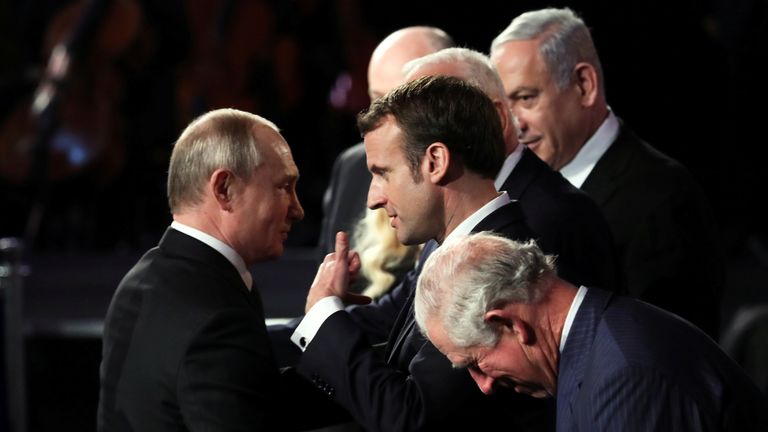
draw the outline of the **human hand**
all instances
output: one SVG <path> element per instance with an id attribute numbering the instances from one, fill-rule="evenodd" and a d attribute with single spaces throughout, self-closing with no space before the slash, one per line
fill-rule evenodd
<path id="1" fill-rule="evenodd" d="M 371 302 L 369 297 L 348 292 L 350 279 L 355 277 L 360 269 L 360 258 L 356 251 L 349 251 L 349 242 L 347 234 L 339 231 L 336 236 L 335 252 L 328 254 L 319 268 L 308 295 L 305 307 L 306 314 L 316 302 L 325 297 L 332 296 L 340 297 L 345 304 L 366 304 Z"/>

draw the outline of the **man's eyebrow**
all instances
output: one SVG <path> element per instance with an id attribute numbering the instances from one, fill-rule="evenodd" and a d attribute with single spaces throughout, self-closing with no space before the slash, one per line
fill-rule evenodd
<path id="1" fill-rule="evenodd" d="M 382 173 L 387 171 L 387 169 L 383 167 L 381 167 L 377 165 L 372 165 L 369 169 L 370 172 L 373 173 Z"/>
<path id="2" fill-rule="evenodd" d="M 519 87 L 512 90 L 510 90 L 507 94 L 507 96 L 510 97 L 510 98 L 515 96 L 522 92 L 533 91 L 530 89 L 522 87 Z"/>

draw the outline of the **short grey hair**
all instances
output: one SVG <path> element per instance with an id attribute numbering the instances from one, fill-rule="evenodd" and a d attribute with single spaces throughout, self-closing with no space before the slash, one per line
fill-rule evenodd
<path id="1" fill-rule="evenodd" d="M 461 348 L 476 346 L 496 346 L 500 329 L 484 320 L 485 312 L 512 303 L 534 304 L 543 298 L 550 285 L 544 282 L 544 276 L 555 273 L 554 257 L 543 253 L 533 240 L 518 242 L 490 232 L 482 232 L 455 239 L 445 244 L 432 253 L 426 262 L 419 278 L 415 298 L 415 315 L 417 323 L 425 335 L 427 321 L 442 327 L 452 343 Z"/>
<path id="2" fill-rule="evenodd" d="M 221 168 L 229 170 L 242 179 L 248 180 L 262 161 L 262 155 L 260 147 L 256 140 L 255 127 L 266 126 L 279 133 L 277 126 L 269 120 L 254 114 L 233 109 L 218 109 L 204 114 L 194 120 L 182 133 L 174 145 L 169 164 L 167 187 L 167 194 L 169 206 L 172 213 L 177 213 L 188 207 L 193 207 L 202 201 L 205 186 L 214 171 Z"/>
<path id="3" fill-rule="evenodd" d="M 581 62 L 589 63 L 596 69 L 600 90 L 604 91 L 602 67 L 589 30 L 582 19 L 575 14 L 570 8 L 547 8 L 524 13 L 515 18 L 506 29 L 501 32 L 491 43 L 491 54 L 504 44 L 511 41 L 540 39 L 539 52 L 550 74 L 559 90 L 565 90 L 572 82 L 572 74 L 576 65 Z"/>
<path id="4" fill-rule="evenodd" d="M 423 67 L 446 64 L 456 65 L 459 73 L 458 77 L 478 87 L 492 99 L 506 100 L 503 83 L 487 55 L 468 48 L 456 47 L 443 49 L 437 52 L 412 60 L 404 65 L 403 72 L 405 76 Z"/>

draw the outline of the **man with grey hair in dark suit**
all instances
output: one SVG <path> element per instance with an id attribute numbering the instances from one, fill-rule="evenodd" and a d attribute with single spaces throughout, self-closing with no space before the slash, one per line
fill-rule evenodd
<path id="1" fill-rule="evenodd" d="M 416 321 L 422 331 L 456 368 L 465 369 L 486 395 L 510 388 L 537 398 L 556 398 L 557 431 L 763 431 L 768 429 L 767 405 L 764 397 L 743 370 L 700 330 L 676 316 L 646 303 L 597 288 L 573 285 L 557 276 L 553 257 L 544 254 L 534 242 L 520 242 L 486 232 L 453 238 L 432 254 L 424 265 L 417 287 L 414 304 Z"/>
<path id="2" fill-rule="evenodd" d="M 612 112 L 606 100 L 602 67 L 589 30 L 583 21 L 570 10 L 549 8 L 524 13 L 517 17 L 492 42 L 490 56 L 503 81 L 507 99 L 518 121 L 520 141 L 577 187 L 591 196 L 601 209 L 610 226 L 619 257 L 624 288 L 632 295 L 686 318 L 713 337 L 719 334 L 719 305 L 725 281 L 725 268 L 717 246 L 719 239 L 713 214 L 703 192 L 686 168 L 640 139 Z"/>

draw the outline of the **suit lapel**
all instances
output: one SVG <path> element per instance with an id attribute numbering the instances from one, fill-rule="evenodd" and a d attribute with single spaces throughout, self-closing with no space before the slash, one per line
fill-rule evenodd
<path id="1" fill-rule="evenodd" d="M 618 179 L 626 172 L 636 148 L 640 141 L 629 129 L 624 126 L 622 121 L 620 128 L 620 132 L 616 139 L 597 163 L 583 184 L 581 189 L 593 198 L 599 207 L 603 207 L 616 191 L 620 183 Z"/>
<path id="2" fill-rule="evenodd" d="M 589 361 L 592 346 L 595 336 L 597 326 L 608 303 L 612 297 L 612 293 L 600 289 L 590 288 L 587 292 L 574 320 L 559 361 L 559 367 L 557 381 L 557 430 L 571 430 L 574 423 L 572 409 L 572 403 L 576 398 L 581 387 L 586 367 Z"/>
<path id="3" fill-rule="evenodd" d="M 403 344 L 415 326 L 415 319 L 413 311 L 413 305 L 415 293 L 415 284 L 411 289 L 407 301 L 401 310 L 390 334 L 385 352 L 385 357 L 388 363 L 392 363 L 396 361 L 402 348 Z M 413 282 L 416 283 L 426 260 L 433 251 L 439 246 L 436 241 L 430 240 L 425 246 L 420 256 L 416 271 L 417 275 Z"/>

